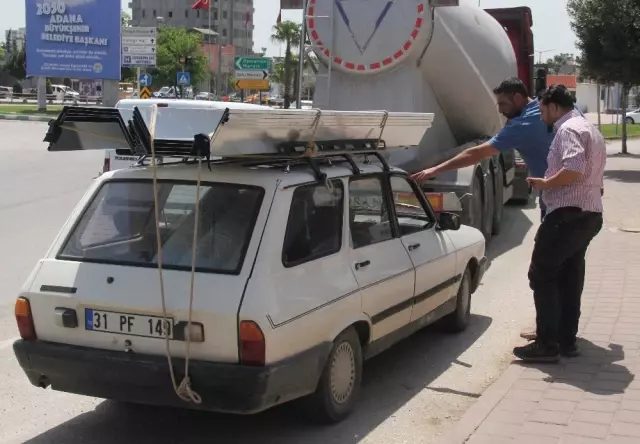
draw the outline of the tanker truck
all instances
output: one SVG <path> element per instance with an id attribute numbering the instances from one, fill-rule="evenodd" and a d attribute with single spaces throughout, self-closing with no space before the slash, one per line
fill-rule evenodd
<path id="1" fill-rule="evenodd" d="M 313 108 L 339 110 L 379 110 L 435 113 L 433 124 L 416 149 L 392 150 L 388 162 L 413 173 L 438 164 L 453 157 L 464 149 L 486 141 L 503 127 L 505 120 L 497 109 L 493 88 L 508 77 L 519 77 L 532 92 L 533 80 L 533 40 L 531 11 L 528 7 L 484 10 L 464 0 L 306 0 L 307 51 L 313 51 L 320 61 L 313 100 Z M 515 151 L 501 154 L 470 167 L 439 175 L 422 186 L 435 211 L 459 212 L 464 223 L 479 229 L 487 239 L 500 231 L 504 204 L 510 200 L 528 201 L 531 191 L 525 180 L 527 173 L 525 165 Z"/>

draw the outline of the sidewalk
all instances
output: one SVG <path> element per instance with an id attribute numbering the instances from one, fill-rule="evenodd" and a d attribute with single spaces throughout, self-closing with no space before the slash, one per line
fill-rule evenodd
<path id="1" fill-rule="evenodd" d="M 524 364 L 515 360 L 505 372 L 480 398 L 439 442 L 443 444 L 500 444 L 504 443 L 535 444 L 589 444 L 593 443 L 640 444 L 640 375 L 640 333 L 640 232 L 640 197 L 640 142 L 630 142 L 630 151 L 636 155 L 625 157 L 611 155 L 608 160 L 605 187 L 605 227 L 592 243 L 587 255 L 587 277 L 583 296 L 580 338 L 581 358 L 563 359 L 559 365 Z M 619 143 L 610 146 L 611 154 L 619 151 Z M 526 342 L 514 339 L 514 346 Z"/>

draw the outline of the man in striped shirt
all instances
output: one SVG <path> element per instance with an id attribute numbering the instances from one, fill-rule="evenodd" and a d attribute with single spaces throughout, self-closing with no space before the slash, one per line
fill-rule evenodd
<path id="1" fill-rule="evenodd" d="M 536 310 L 536 339 L 527 346 L 514 348 L 514 354 L 525 361 L 557 362 L 560 356 L 577 356 L 579 352 L 576 342 L 580 312 L 580 304 L 585 275 L 585 256 L 589 244 L 602 228 L 602 198 L 603 176 L 606 159 L 606 147 L 601 133 L 575 110 L 572 94 L 563 86 L 552 85 L 541 95 L 540 105 L 542 118 L 548 125 L 553 125 L 556 133 L 547 158 L 548 165 L 544 178 L 528 178 L 529 183 L 542 192 L 542 198 L 547 207 L 547 213 L 537 233 L 529 271 L 530 286 L 533 290 Z"/>

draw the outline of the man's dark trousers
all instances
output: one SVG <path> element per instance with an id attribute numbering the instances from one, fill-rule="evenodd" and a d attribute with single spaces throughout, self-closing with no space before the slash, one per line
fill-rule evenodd
<path id="1" fill-rule="evenodd" d="M 580 307 L 585 275 L 585 254 L 590 243 L 603 227 L 602 213 L 586 212 L 576 207 L 565 207 L 557 209 L 546 215 L 537 233 L 529 271 L 530 286 L 533 291 L 536 310 L 537 339 L 547 346 L 557 346 L 570 347 L 575 345 L 580 315 Z"/>

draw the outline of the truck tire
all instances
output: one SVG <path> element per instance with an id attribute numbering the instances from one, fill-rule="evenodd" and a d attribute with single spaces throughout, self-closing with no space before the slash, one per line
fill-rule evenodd
<path id="1" fill-rule="evenodd" d="M 466 205 L 463 205 L 462 219 L 462 223 L 477 229 L 482 232 L 483 222 L 483 208 L 482 189 L 480 179 L 477 174 L 474 174 L 471 187 L 469 199 L 465 200 Z"/>
<path id="2" fill-rule="evenodd" d="M 501 226 L 504 208 L 504 187 L 503 168 L 501 162 L 497 162 L 497 170 L 494 177 L 492 177 L 494 186 L 494 210 L 492 232 L 493 235 L 498 235 L 501 230 Z"/>
<path id="3" fill-rule="evenodd" d="M 486 188 L 485 198 L 483 199 L 482 216 L 482 221 L 481 230 L 487 242 L 491 239 L 492 235 L 495 203 L 493 177 L 490 173 L 488 183 L 485 183 Z"/>
<path id="4" fill-rule="evenodd" d="M 447 332 L 454 333 L 462 332 L 467 328 L 470 319 L 471 303 L 471 273 L 469 268 L 467 267 L 462 276 L 461 281 L 456 299 L 456 308 L 454 312 L 446 316 L 442 319 L 444 328 Z"/>
<path id="5" fill-rule="evenodd" d="M 353 327 L 349 327 L 340 334 L 334 341 L 332 349 L 328 356 L 326 363 L 315 392 L 304 400 L 305 415 L 312 421 L 328 424 L 342 421 L 352 412 L 356 404 L 360 390 L 362 375 L 363 356 L 359 336 Z"/>

